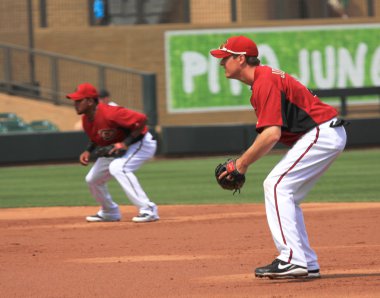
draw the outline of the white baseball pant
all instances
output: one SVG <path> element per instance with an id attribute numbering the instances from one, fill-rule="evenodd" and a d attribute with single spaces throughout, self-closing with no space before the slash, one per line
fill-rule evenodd
<path id="1" fill-rule="evenodd" d="M 268 223 L 276 246 L 279 252 L 278 259 L 287 262 L 305 267 L 309 270 L 319 269 L 319 266 L 316 253 L 310 246 L 304 222 L 303 214 L 300 205 L 301 202 L 321 176 L 344 149 L 346 142 L 346 133 L 343 126 L 332 128 L 329 124 L 337 119 L 332 119 L 314 128 L 304 135 L 294 145 L 274 168 L 264 181 L 265 203 Z"/>
<path id="2" fill-rule="evenodd" d="M 90 192 L 99 204 L 100 202 L 101 208 L 97 215 L 112 220 L 117 220 L 121 218 L 119 207 L 113 200 L 106 183 L 113 177 L 118 181 L 128 198 L 138 209 L 140 213 L 152 214 L 152 206 L 156 206 L 150 200 L 142 188 L 137 178 L 134 173 L 143 163 L 153 157 L 156 151 L 157 143 L 148 131 L 143 139 L 129 146 L 125 155 L 119 158 L 108 158 L 102 157 L 98 158 L 90 170 L 85 179 L 89 186 Z"/>

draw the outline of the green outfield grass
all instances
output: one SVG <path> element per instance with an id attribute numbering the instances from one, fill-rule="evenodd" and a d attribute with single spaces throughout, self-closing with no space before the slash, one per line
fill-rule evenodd
<path id="1" fill-rule="evenodd" d="M 211 204 L 263 202 L 263 196 L 262 183 L 266 175 L 283 154 L 270 154 L 251 166 L 247 177 L 247 181 L 240 195 L 233 196 L 231 192 L 223 190 L 216 184 L 214 176 L 214 169 L 217 164 L 225 160 L 226 156 L 214 157 L 162 159 L 155 159 L 144 165 L 137 173 L 138 178 L 148 194 L 157 204 Z M 50 206 L 78 206 L 97 205 L 89 193 L 84 177 L 90 168 L 75 164 L 69 165 L 52 165 L 30 166 L 4 167 L 0 168 L 0 179 L 1 183 L 0 202 L 0 208 Z M 366 202 L 380 201 L 380 149 L 369 149 L 367 150 L 349 150 L 344 152 L 321 179 L 309 195 L 306 202 Z M 116 181 L 112 179 L 108 185 L 116 203 L 130 205 Z"/>

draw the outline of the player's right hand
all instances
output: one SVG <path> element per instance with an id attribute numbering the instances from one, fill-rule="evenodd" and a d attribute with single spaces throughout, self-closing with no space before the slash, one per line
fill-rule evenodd
<path id="1" fill-rule="evenodd" d="M 89 162 L 90 157 L 90 153 L 89 151 L 85 151 L 80 155 L 79 160 L 82 165 L 87 166 Z"/>

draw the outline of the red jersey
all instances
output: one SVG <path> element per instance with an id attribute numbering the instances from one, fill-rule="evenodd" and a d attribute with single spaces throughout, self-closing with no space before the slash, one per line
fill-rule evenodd
<path id="1" fill-rule="evenodd" d="M 252 86 L 252 95 L 250 100 L 251 104 L 255 110 L 257 118 L 256 130 L 260 133 L 264 127 L 273 126 L 280 126 L 282 131 L 280 142 L 287 145 L 293 145 L 301 136 L 314 127 L 337 116 L 337 111 L 332 107 L 324 103 L 316 96 L 311 93 L 307 88 L 294 78 L 282 71 L 266 66 L 257 66 L 255 70 L 254 79 Z"/>
<path id="2" fill-rule="evenodd" d="M 83 128 L 91 140 L 93 142 L 100 146 L 104 146 L 123 141 L 131 132 L 144 126 L 142 134 L 145 134 L 148 130 L 145 124 L 147 118 L 144 114 L 118 106 L 112 106 L 102 103 L 98 103 L 95 115 L 94 120 L 90 121 L 86 115 L 82 115 L 82 122 Z"/>

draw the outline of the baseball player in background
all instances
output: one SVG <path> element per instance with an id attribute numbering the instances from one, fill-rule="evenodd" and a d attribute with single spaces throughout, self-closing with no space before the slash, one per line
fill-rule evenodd
<path id="1" fill-rule="evenodd" d="M 112 101 L 110 97 L 110 93 L 105 89 L 100 89 L 99 92 L 99 98 L 98 96 L 99 102 L 100 102 L 113 106 L 117 106 L 118 104 Z"/>
<path id="2" fill-rule="evenodd" d="M 310 246 L 302 212 L 300 204 L 320 177 L 343 150 L 346 143 L 345 121 L 338 119 L 336 110 L 323 102 L 298 81 L 284 72 L 267 66 L 260 65 L 258 49 L 254 41 L 244 36 L 232 36 L 217 49 L 209 51 L 212 56 L 221 59 L 220 64 L 225 69 L 225 76 L 229 79 L 236 79 L 250 86 L 252 93 L 250 101 L 256 113 L 257 119 L 256 128 L 258 135 L 252 144 L 236 161 L 236 169 L 243 174 L 247 172 L 249 166 L 268 153 L 278 141 L 291 147 L 282 159 L 272 170 L 266 178 L 263 184 L 264 188 L 266 212 L 268 224 L 278 251 L 278 256 L 271 264 L 255 269 L 256 277 L 283 278 L 305 277 L 314 278 L 320 277 L 320 268 L 315 251 Z M 223 172 L 218 178 L 224 178 L 228 172 Z"/>
<path id="3" fill-rule="evenodd" d="M 97 214 L 85 217 L 88 222 L 120 221 L 121 217 L 119 206 L 113 200 L 107 186 L 107 182 L 113 177 L 119 182 L 129 200 L 137 207 L 139 214 L 131 219 L 138 223 L 155 221 L 159 219 L 157 207 L 147 196 L 134 173 L 146 161 L 154 156 L 157 145 L 146 125 L 147 119 L 146 115 L 137 112 L 120 106 L 112 106 L 98 102 L 99 95 L 95 87 L 88 83 L 78 85 L 75 92 L 65 96 L 74 101 L 74 105 L 78 115 L 82 115 L 82 125 L 91 142 L 86 150 L 81 154 L 79 159 L 81 164 L 88 166 L 91 152 L 107 147 L 107 151 L 103 156 L 99 156 L 87 175 L 86 179 L 91 193 L 101 207 Z"/>

